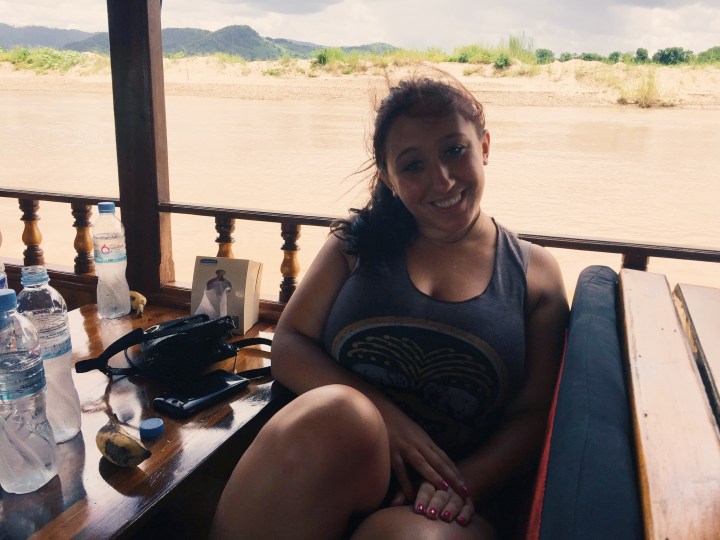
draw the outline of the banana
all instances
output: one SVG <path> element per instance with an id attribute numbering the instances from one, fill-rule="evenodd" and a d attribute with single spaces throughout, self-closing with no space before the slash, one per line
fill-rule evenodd
<path id="1" fill-rule="evenodd" d="M 143 315 L 144 309 L 147 303 L 147 299 L 143 295 L 138 292 L 134 291 L 130 291 L 130 295 L 131 305 L 132 309 L 136 310 L 136 315 L 138 318 Z"/>
<path id="2" fill-rule="evenodd" d="M 98 432 L 96 436 L 96 443 L 102 455 L 111 462 L 117 465 L 125 467 L 132 467 L 141 463 L 151 455 L 151 451 L 143 445 L 141 441 L 129 435 L 121 425 L 116 415 L 114 413 L 108 422 Z"/>

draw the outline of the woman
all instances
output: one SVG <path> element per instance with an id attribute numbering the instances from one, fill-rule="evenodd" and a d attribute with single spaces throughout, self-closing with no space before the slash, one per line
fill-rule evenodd
<path id="1" fill-rule="evenodd" d="M 519 240 L 480 208 L 491 142 L 481 105 L 461 84 L 445 74 L 430 77 L 414 77 L 393 87 L 378 108 L 373 139 L 374 173 L 370 203 L 336 226 L 278 321 L 273 346 L 272 375 L 299 396 L 268 422 L 236 467 L 219 504 L 212 532 L 217 537 L 268 538 L 459 538 L 494 538 L 495 530 L 487 519 L 488 505 L 500 488 L 530 469 L 538 457 L 561 354 L 568 307 L 558 264 L 545 249 Z"/>

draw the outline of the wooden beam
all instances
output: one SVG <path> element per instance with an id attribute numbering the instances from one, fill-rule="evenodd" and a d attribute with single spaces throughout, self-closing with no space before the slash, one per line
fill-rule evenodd
<path id="1" fill-rule="evenodd" d="M 121 213 L 126 232 L 128 259 L 127 275 L 130 287 L 150 297 L 159 291 L 161 282 L 174 281 L 174 267 L 172 259 L 170 215 L 159 212 L 158 203 L 169 201 L 169 186 L 161 28 L 160 16 L 162 0 L 107 0 L 118 169 Z"/>
<path id="2" fill-rule="evenodd" d="M 684 335 L 665 275 L 624 269 L 620 273 L 621 296 L 630 391 L 633 412 L 638 469 L 645 528 L 645 538 L 655 540 L 686 538 L 716 540 L 720 525 L 720 441 L 716 423 L 692 353 Z"/>
<path id="3" fill-rule="evenodd" d="M 720 426 L 720 289 L 711 287 L 685 284 L 677 284 L 674 291 L 679 315 L 692 349 L 696 356 L 697 364 L 706 387 L 716 419 Z"/>

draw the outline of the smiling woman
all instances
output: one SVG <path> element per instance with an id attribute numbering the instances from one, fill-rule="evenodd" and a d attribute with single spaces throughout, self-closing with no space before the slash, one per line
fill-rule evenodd
<path id="1" fill-rule="evenodd" d="M 503 493 L 514 492 L 511 512 L 525 512 L 514 504 L 523 500 L 521 477 L 533 468 L 545 428 L 545 421 L 559 362 L 568 307 L 559 267 L 548 251 L 520 239 L 482 211 L 481 203 L 489 145 L 482 105 L 456 80 L 440 71 L 428 71 L 394 84 L 378 108 L 373 139 L 372 196 L 366 206 L 332 226 L 332 234 L 282 313 L 273 342 L 272 367 L 275 378 L 300 396 L 270 420 L 241 459 L 227 485 L 215 516 L 214 535 L 222 539 L 241 529 L 249 537 L 337 538 L 349 533 L 355 538 L 494 538 L 497 532 L 507 532 L 488 502 L 503 500 Z M 284 519 L 271 519 L 279 506 Z"/>

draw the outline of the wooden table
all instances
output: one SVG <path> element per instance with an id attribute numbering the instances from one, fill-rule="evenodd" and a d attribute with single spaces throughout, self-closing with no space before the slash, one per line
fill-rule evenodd
<path id="1" fill-rule="evenodd" d="M 720 442 L 717 419 L 713 412 L 713 396 L 708 394 L 707 382 L 698 366 L 704 363 L 695 354 L 702 345 L 691 346 L 682 325 L 666 277 L 660 274 L 623 269 L 620 274 L 622 305 L 629 383 L 634 419 L 636 450 L 646 538 L 657 540 L 686 538 L 696 540 L 717 540 L 720 534 Z M 712 311 L 692 310 L 696 316 L 690 317 L 696 337 L 708 328 L 706 350 L 715 342 L 720 328 L 699 324 L 708 320 Z M 699 292 L 692 287 L 682 286 L 684 302 L 694 304 L 690 291 Z M 714 312 L 714 325 L 719 323 L 718 313 Z"/>
<path id="2" fill-rule="evenodd" d="M 135 377 L 121 377 L 110 383 L 104 374 L 95 371 L 73 375 L 82 405 L 82 432 L 69 441 L 59 445 L 58 476 L 36 492 L 24 495 L 13 495 L 0 490 L 0 538 L 78 538 L 99 539 L 132 536 L 167 501 L 177 488 L 210 459 L 243 438 L 243 432 L 250 424 L 262 422 L 279 407 L 284 393 L 267 377 L 254 382 L 241 393 L 186 420 L 176 421 L 161 415 L 151 408 L 152 399 L 168 388 L 166 384 Z M 136 327 L 147 328 L 159 322 L 188 314 L 177 310 L 149 306 L 141 318 L 128 316 L 114 320 L 99 320 L 94 304 L 70 312 L 74 361 L 99 355 L 114 340 Z M 111 412 L 115 413 L 130 433 L 137 435 L 140 422 L 147 417 L 162 417 L 165 424 L 164 435 L 145 442 L 153 455 L 137 467 L 125 468 L 114 466 L 102 457 L 95 443 L 95 434 L 106 423 Z M 236 371 L 267 366 L 269 353 L 256 346 L 239 351 Z M 268 324 L 257 324 L 245 336 L 254 336 L 273 329 Z M 232 370 L 233 358 L 211 366 Z M 121 355 L 112 359 L 111 364 L 120 366 L 124 361 Z"/>

